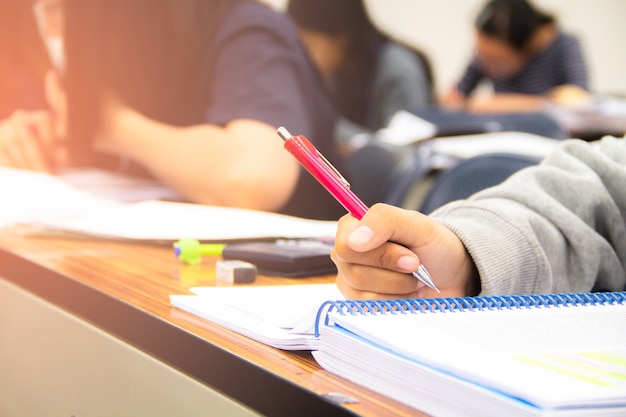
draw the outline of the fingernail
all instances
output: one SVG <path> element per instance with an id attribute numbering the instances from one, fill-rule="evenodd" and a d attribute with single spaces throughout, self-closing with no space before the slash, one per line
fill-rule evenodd
<path id="1" fill-rule="evenodd" d="M 411 271 L 415 271 L 419 267 L 419 263 L 418 262 L 414 257 L 408 256 L 403 256 L 399 258 L 398 263 L 398 267 L 404 270 Z"/>
<path id="2" fill-rule="evenodd" d="M 369 243 L 373 236 L 373 232 L 369 227 L 365 226 L 360 226 L 352 232 L 349 236 L 349 241 L 354 244 L 358 246 L 363 246 Z"/>

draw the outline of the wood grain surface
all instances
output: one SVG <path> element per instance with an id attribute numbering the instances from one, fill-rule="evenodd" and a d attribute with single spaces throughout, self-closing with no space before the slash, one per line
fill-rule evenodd
<path id="1" fill-rule="evenodd" d="M 194 346 L 199 346 L 200 352 L 210 348 L 218 352 L 226 352 L 234 365 L 250 370 L 260 369 L 261 382 L 271 386 L 273 380 L 280 382 L 288 381 L 297 390 L 312 393 L 315 401 L 323 401 L 324 395 L 331 393 L 340 393 L 356 399 L 359 403 L 343 405 L 340 410 L 364 416 L 425 416 L 415 410 L 332 374 L 320 368 L 308 352 L 281 351 L 242 336 L 198 317 L 172 307 L 169 301 L 170 294 L 188 294 L 191 287 L 200 286 L 233 285 L 219 282 L 215 280 L 215 258 L 205 257 L 200 265 L 186 265 L 176 259 L 170 246 L 62 236 L 41 232 L 25 226 L 0 229 L 0 276 L 21 286 L 89 321 L 192 376 L 211 384 L 211 367 L 218 365 L 211 362 L 210 354 L 205 358 L 194 357 Z M 334 282 L 334 276 L 299 278 L 284 278 L 259 275 L 255 283 L 237 285 L 291 285 Z M 171 344 L 165 334 L 183 335 L 180 339 L 188 342 L 188 349 L 184 343 Z M 280 392 L 272 393 L 275 401 L 287 401 Z M 224 390 L 228 391 L 229 384 L 223 381 L 223 377 L 214 386 L 224 383 Z M 247 397 L 242 393 L 242 402 Z"/>

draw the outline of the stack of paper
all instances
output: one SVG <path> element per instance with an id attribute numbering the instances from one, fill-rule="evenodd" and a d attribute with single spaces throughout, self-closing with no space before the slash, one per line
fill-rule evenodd
<path id="1" fill-rule="evenodd" d="M 182 238 L 192 238 L 205 241 L 228 242 L 232 241 L 283 238 L 331 238 L 335 236 L 337 225 L 336 221 L 320 221 L 260 211 L 162 201 L 144 201 L 129 203 L 101 197 L 74 187 L 57 177 L 45 174 L 0 167 L 0 193 L 4 198 L 0 208 L 0 227 L 16 223 L 25 223 L 55 230 L 108 238 L 159 241 L 175 241 Z M 145 184 L 139 183 L 139 191 L 145 191 Z M 124 195 L 133 192 L 125 185 Z"/>
<path id="2" fill-rule="evenodd" d="M 270 286 L 204 287 L 191 288 L 191 291 L 198 295 L 173 295 L 169 297 L 174 306 L 265 344 L 284 350 L 308 350 L 317 349 L 319 341 L 314 335 L 314 326 L 318 309 L 325 301 L 344 299 L 335 284 L 310 284 L 306 285 Z"/>

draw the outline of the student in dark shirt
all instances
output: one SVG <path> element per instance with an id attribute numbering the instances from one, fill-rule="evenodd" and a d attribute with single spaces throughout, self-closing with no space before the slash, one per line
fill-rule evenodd
<path id="1" fill-rule="evenodd" d="M 563 32 L 557 25 L 555 18 L 536 9 L 527 0 L 490 0 L 476 18 L 476 53 L 459 83 L 444 99 L 444 104 L 450 107 L 466 106 L 471 111 L 482 112 L 539 111 L 546 98 L 560 100 L 576 100 L 585 96 L 588 89 L 587 68 L 578 40 L 572 36 Z M 481 97 L 471 97 L 472 92 L 482 79 L 488 79 L 493 86 L 494 94 Z"/>
<path id="2" fill-rule="evenodd" d="M 60 83 L 66 92 L 67 140 L 74 163 L 102 165 L 124 159 L 139 167 L 190 201 L 209 204 L 267 210 L 314 218 L 335 219 L 344 211 L 308 174 L 283 147 L 275 128 L 283 125 L 295 133 L 307 135 L 334 164 L 341 165 L 335 153 L 331 133 L 337 115 L 315 70 L 298 38 L 295 27 L 287 17 L 257 2 L 240 0 L 65 0 L 64 5 L 66 66 Z"/>
<path id="3" fill-rule="evenodd" d="M 427 108 L 433 103 L 433 81 L 428 60 L 422 52 L 392 39 L 377 29 L 369 17 L 363 0 L 288 0 L 286 11 L 295 20 L 300 35 L 318 69 L 326 80 L 342 117 L 335 130 L 335 135 L 342 148 L 349 147 L 348 141 L 359 133 L 372 132 L 387 126 L 391 118 L 398 110 Z"/>

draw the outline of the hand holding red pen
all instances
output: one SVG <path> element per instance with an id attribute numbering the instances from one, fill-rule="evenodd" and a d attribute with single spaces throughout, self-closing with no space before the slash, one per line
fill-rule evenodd
<path id="1" fill-rule="evenodd" d="M 456 234 L 435 220 L 416 211 L 403 209 L 384 204 L 374 204 L 360 221 L 349 215 L 340 218 L 333 252 L 331 256 L 338 269 L 337 286 L 348 299 L 376 299 L 442 296 L 453 297 L 478 294 L 480 290 L 479 280 L 473 262 Z M 437 277 L 437 286 L 441 290 L 441 294 L 414 279 L 408 272 L 412 272 L 421 261 L 428 263 L 430 272 Z"/>
<path id="2" fill-rule="evenodd" d="M 367 206 L 350 190 L 350 185 L 345 179 L 329 161 L 320 153 L 317 150 L 305 136 L 293 136 L 284 127 L 280 127 L 277 133 L 285 142 L 285 149 L 292 153 L 305 169 L 339 201 L 356 219 L 360 220 L 368 210 Z M 416 269 L 410 273 L 416 278 L 427 286 L 439 292 L 426 268 L 422 264 L 418 264 Z"/>

